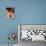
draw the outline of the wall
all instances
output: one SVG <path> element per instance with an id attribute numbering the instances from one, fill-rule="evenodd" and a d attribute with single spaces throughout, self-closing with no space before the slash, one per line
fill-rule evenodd
<path id="1" fill-rule="evenodd" d="M 6 18 L 6 7 L 10 6 L 11 7 L 15 7 L 16 10 L 16 3 L 15 2 L 17 1 L 9 0 L 0 0 L 0 44 L 5 44 L 6 42 L 6 45 L 9 41 L 8 40 L 8 34 L 11 32 L 16 32 L 16 36 L 17 34 L 17 18 L 16 20 L 17 16 L 15 19 L 10 19 Z M 17 43 L 17 41 L 18 43 L 17 38 L 15 42 Z"/>
<path id="2" fill-rule="evenodd" d="M 18 20 L 19 24 L 46 24 L 46 0 L 16 0 L 16 14 L 18 18 L 19 16 L 19 22 Z"/>
<path id="3" fill-rule="evenodd" d="M 15 0 L 17 1 L 13 0 L 0 0 L 0 44 L 3 43 L 8 43 L 8 41 L 7 37 L 10 31 L 11 33 L 11 31 L 14 32 L 12 31 L 16 32 L 16 35 L 18 31 L 17 30 L 17 24 L 46 24 L 46 0 Z M 15 15 L 16 13 L 16 18 L 14 19 L 8 19 L 4 16 L 6 16 L 6 12 L 5 9 L 8 5 L 9 6 L 15 7 L 16 10 Z M 17 44 L 17 39 L 16 42 Z"/>

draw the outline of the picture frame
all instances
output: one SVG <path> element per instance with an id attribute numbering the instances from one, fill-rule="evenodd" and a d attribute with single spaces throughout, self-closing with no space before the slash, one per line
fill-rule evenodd
<path id="1" fill-rule="evenodd" d="M 6 10 L 6 17 L 9 18 L 15 18 L 15 8 L 13 7 L 7 7 Z"/>

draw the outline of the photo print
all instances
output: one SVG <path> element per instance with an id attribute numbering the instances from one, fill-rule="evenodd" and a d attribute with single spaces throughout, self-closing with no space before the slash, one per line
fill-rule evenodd
<path id="1" fill-rule="evenodd" d="M 15 18 L 15 9 L 11 7 L 7 7 L 6 10 L 7 19 L 8 18 Z"/>

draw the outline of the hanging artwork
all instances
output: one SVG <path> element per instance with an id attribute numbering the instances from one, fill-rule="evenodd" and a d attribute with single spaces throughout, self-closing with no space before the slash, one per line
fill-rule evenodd
<path id="1" fill-rule="evenodd" d="M 8 37 L 9 40 L 14 40 L 15 42 L 16 34 L 14 32 L 12 33 L 10 33 Z"/>
<path id="2" fill-rule="evenodd" d="M 6 10 L 7 19 L 8 18 L 14 18 L 15 16 L 15 9 L 11 7 L 7 7 Z"/>
<path id="3" fill-rule="evenodd" d="M 13 32 L 9 34 L 8 37 L 9 43 L 8 41 L 8 46 L 10 45 L 10 41 L 12 41 L 11 44 L 15 44 L 16 37 L 16 33 Z"/>
<path id="4" fill-rule="evenodd" d="M 27 24 L 21 25 L 22 24 L 18 25 L 19 32 L 18 33 L 20 32 L 20 40 L 24 40 L 24 39 L 28 40 L 37 41 L 46 41 L 46 25 L 31 25 L 29 24 L 25 25 Z"/>

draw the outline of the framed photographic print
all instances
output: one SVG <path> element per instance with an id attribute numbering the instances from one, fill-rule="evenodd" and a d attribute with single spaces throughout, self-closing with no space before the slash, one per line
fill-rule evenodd
<path id="1" fill-rule="evenodd" d="M 19 42 L 22 40 L 26 40 L 37 41 L 46 41 L 46 25 L 42 24 L 44 25 L 40 24 L 42 25 L 34 24 L 36 25 L 30 24 L 21 24 L 19 25 L 18 26 L 18 38 L 20 39 Z M 20 36 L 20 37 L 19 38 L 19 36 Z"/>
<path id="2" fill-rule="evenodd" d="M 7 6 L 6 11 L 7 18 L 15 18 L 15 9 L 12 7 L 8 7 Z"/>

